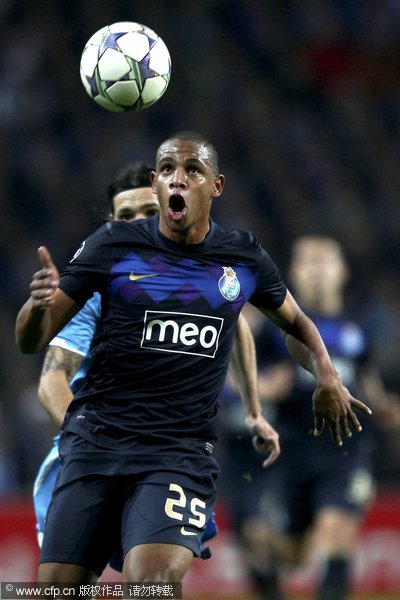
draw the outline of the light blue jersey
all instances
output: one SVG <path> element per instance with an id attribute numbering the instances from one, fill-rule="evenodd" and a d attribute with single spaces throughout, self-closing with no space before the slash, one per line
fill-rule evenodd
<path id="1" fill-rule="evenodd" d="M 94 295 L 65 327 L 59 333 L 49 344 L 53 346 L 57 346 L 80 355 L 84 357 L 80 367 L 70 383 L 71 390 L 75 394 L 83 383 L 87 371 L 92 361 L 90 348 L 100 314 L 101 302 L 101 296 L 96 292 Z M 56 479 L 60 469 L 60 461 L 58 451 L 58 435 L 54 439 L 54 445 L 42 463 L 34 483 L 33 495 L 39 545 L 41 545 L 46 517 Z"/>
<path id="2" fill-rule="evenodd" d="M 80 355 L 84 357 L 80 367 L 70 383 L 71 391 L 76 394 L 84 382 L 86 374 L 92 362 L 92 357 L 90 349 L 100 315 L 101 307 L 101 296 L 96 292 L 93 296 L 49 344 L 53 346 L 57 346 Z M 54 439 L 54 445 L 42 463 L 34 483 L 33 495 L 36 524 L 39 546 L 41 546 L 46 518 L 56 480 L 61 466 L 58 450 L 58 435 Z M 203 543 L 216 536 L 218 530 L 214 518 L 211 518 L 207 525 L 202 538 Z M 117 562 L 113 565 L 117 570 L 121 568 Z M 205 550 L 204 558 L 208 557 Z"/>

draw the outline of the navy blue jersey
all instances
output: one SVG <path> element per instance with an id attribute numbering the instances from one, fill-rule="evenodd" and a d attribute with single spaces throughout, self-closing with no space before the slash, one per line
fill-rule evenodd
<path id="1" fill-rule="evenodd" d="M 213 222 L 204 241 L 198 244 L 181 244 L 173 242 L 161 234 L 158 227 L 158 216 L 148 220 L 112 222 L 102 226 L 84 242 L 61 277 L 60 288 L 81 306 L 98 290 L 102 299 L 100 323 L 92 346 L 93 363 L 87 374 L 86 381 L 70 406 L 63 427 L 104 448 L 126 451 L 136 446 L 172 447 L 182 443 L 182 438 L 211 440 L 215 437 L 214 423 L 217 411 L 217 399 L 224 382 L 240 310 L 247 301 L 267 309 L 277 308 L 284 302 L 286 289 L 276 266 L 251 233 L 237 230 L 226 232 Z"/>

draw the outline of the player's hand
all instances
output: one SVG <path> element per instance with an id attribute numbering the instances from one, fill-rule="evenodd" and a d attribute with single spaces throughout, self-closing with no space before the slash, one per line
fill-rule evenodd
<path id="1" fill-rule="evenodd" d="M 274 463 L 281 453 L 279 439 L 279 435 L 275 429 L 260 415 L 259 417 L 255 418 L 256 417 L 247 416 L 245 420 L 246 426 L 253 437 L 252 439 L 253 445 L 256 451 L 261 454 L 268 454 L 267 459 L 262 463 L 263 468 L 266 468 Z"/>
<path id="2" fill-rule="evenodd" d="M 348 438 L 352 436 L 350 426 L 354 427 L 356 431 L 360 432 L 362 428 L 352 408 L 356 408 L 369 415 L 373 413 L 369 407 L 353 397 L 348 390 L 342 383 L 340 375 L 337 373 L 337 377 L 328 384 L 323 385 L 319 384 L 313 395 L 313 405 L 315 426 L 314 431 L 314 436 L 320 436 L 324 428 L 325 420 L 328 424 L 331 435 L 335 443 L 339 446 L 343 446 L 342 435 Z"/>
<path id="3" fill-rule="evenodd" d="M 53 262 L 49 253 L 46 247 L 42 246 L 38 248 L 38 255 L 42 268 L 34 274 L 29 287 L 33 306 L 39 308 L 47 309 L 54 301 L 54 295 L 59 285 L 59 274 L 57 269 Z"/>

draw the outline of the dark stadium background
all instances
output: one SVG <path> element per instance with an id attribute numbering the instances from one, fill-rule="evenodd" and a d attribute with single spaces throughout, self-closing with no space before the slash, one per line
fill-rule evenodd
<path id="1" fill-rule="evenodd" d="M 25 357 L 16 349 L 13 332 L 16 313 L 26 298 L 31 274 L 37 268 L 36 247 L 46 244 L 61 267 L 107 211 L 105 188 L 118 169 L 133 159 L 152 161 L 158 144 L 172 132 L 191 128 L 207 134 L 219 149 L 221 170 L 228 179 L 223 197 L 215 202 L 214 218 L 225 225 L 252 229 L 285 273 L 290 243 L 300 234 L 315 232 L 333 234 L 343 245 L 353 272 L 348 301 L 371 330 L 379 365 L 389 391 L 399 394 L 400 300 L 399 266 L 400 238 L 400 1 L 396 0 L 241 0 L 161 1 L 99 0 L 1 0 L 0 5 L 0 200 L 2 219 L 0 242 L 1 301 L 0 335 L 0 495 L 7 510 L 16 500 L 29 504 L 33 478 L 55 431 L 37 400 L 36 388 L 43 355 Z M 87 97 L 79 78 L 80 54 L 87 39 L 100 27 L 124 19 L 146 24 L 162 36 L 171 53 L 173 68 L 169 89 L 158 103 L 141 113 L 112 114 L 100 108 Z M 400 433 L 396 427 L 383 434 L 377 462 L 379 490 L 390 496 L 400 481 Z M 3 569 L 0 537 L 0 572 L 3 581 L 10 572 Z"/>

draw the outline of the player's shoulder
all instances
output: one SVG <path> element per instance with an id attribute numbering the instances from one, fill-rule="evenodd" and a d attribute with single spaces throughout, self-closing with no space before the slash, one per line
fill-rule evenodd
<path id="1" fill-rule="evenodd" d="M 152 219 L 139 219 L 131 221 L 121 220 L 108 221 L 102 224 L 87 237 L 87 241 L 94 240 L 98 241 L 101 240 L 113 242 L 117 239 L 123 239 L 126 237 L 131 237 L 133 232 L 137 234 L 143 233 L 145 234 L 149 232 L 150 229 L 148 221 Z"/>
<path id="2" fill-rule="evenodd" d="M 79 257 L 79 263 L 89 259 L 94 260 L 99 264 L 106 264 L 107 259 L 112 248 L 118 246 L 122 247 L 133 242 L 142 243 L 151 242 L 153 238 L 152 232 L 149 228 L 147 221 L 150 220 L 141 219 L 133 221 L 109 221 L 101 225 L 88 236 L 82 243 L 69 262 L 70 265 L 75 263 Z"/>
<path id="3" fill-rule="evenodd" d="M 154 228 L 153 220 L 157 217 L 152 217 L 148 219 L 139 219 L 128 221 L 124 220 L 114 221 L 110 221 L 105 224 L 103 234 L 110 236 L 110 237 L 115 236 L 132 236 L 132 233 L 145 235 L 149 235 Z"/>
<path id="4" fill-rule="evenodd" d="M 269 252 L 260 242 L 256 235 L 252 231 L 238 228 L 227 230 L 220 228 L 217 246 L 226 251 L 238 252 L 243 259 L 264 263 L 266 261 L 269 263 L 273 262 Z"/>
<path id="5" fill-rule="evenodd" d="M 251 247 L 255 248 L 259 247 L 259 243 L 254 233 L 248 230 L 237 228 L 229 229 L 225 229 L 218 224 L 219 244 L 244 246 L 245 247 Z"/>

